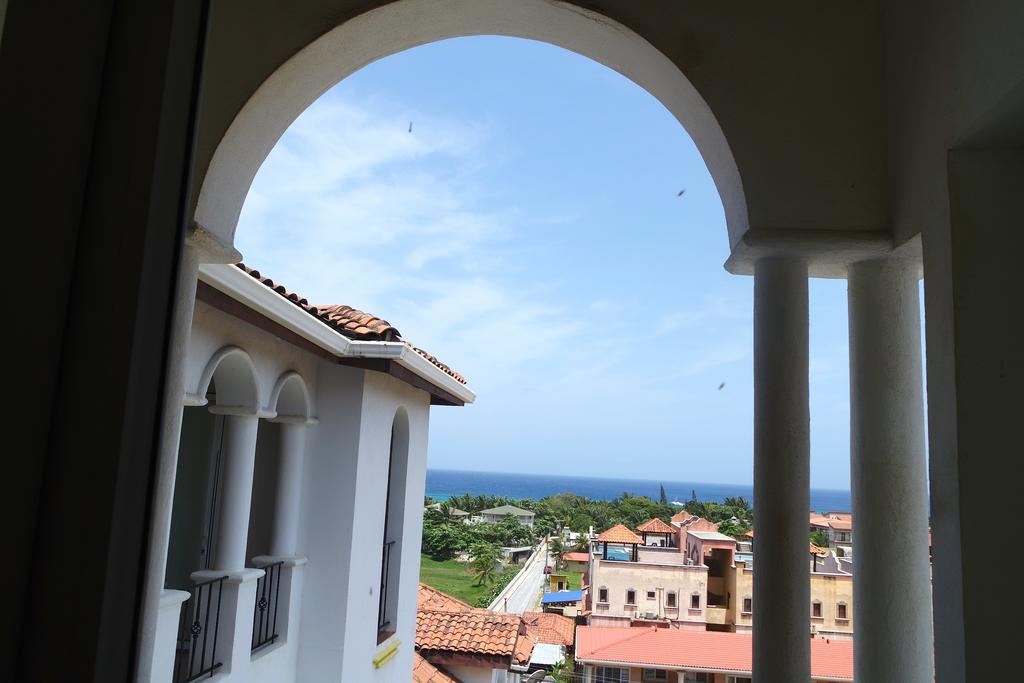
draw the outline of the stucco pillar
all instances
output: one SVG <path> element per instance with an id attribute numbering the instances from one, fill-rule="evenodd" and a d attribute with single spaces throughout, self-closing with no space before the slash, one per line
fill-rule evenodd
<path id="1" fill-rule="evenodd" d="M 139 625 L 139 649 L 136 672 L 136 681 L 159 680 L 161 674 L 154 670 L 154 658 L 162 662 L 165 654 L 155 652 L 162 612 L 166 612 L 164 591 L 177 463 L 184 404 L 186 363 L 192 328 L 199 267 L 200 262 L 233 263 L 241 260 L 241 255 L 231 247 L 222 244 L 202 227 L 194 226 L 184 244 L 178 269 L 172 325 L 167 357 L 160 433 L 152 498 L 150 536 L 147 549 L 147 565 L 143 588 Z"/>
<path id="2" fill-rule="evenodd" d="M 281 422 L 280 453 L 275 507 L 270 552 L 271 556 L 286 557 L 294 556 L 296 551 L 300 503 L 302 468 L 306 439 L 306 426 L 304 421 L 300 423 L 292 422 Z"/>
<path id="3" fill-rule="evenodd" d="M 932 681 L 931 582 L 928 549 L 928 509 L 924 429 L 921 349 L 917 265 L 902 258 L 859 262 L 849 267 L 849 324 L 851 412 L 851 475 L 854 528 L 854 590 L 855 676 L 858 681 L 898 680 L 909 683 Z"/>
<path id="4" fill-rule="evenodd" d="M 220 505 L 218 513 L 212 566 L 213 570 L 230 572 L 244 569 L 246 564 L 246 553 L 254 471 L 257 434 L 259 418 L 253 415 L 229 414 L 225 418 L 223 454 L 224 461 L 223 482 Z"/>
<path id="5" fill-rule="evenodd" d="M 806 263 L 794 258 L 775 257 L 762 259 L 755 264 L 754 307 L 754 501 L 756 513 L 756 547 L 753 577 L 753 680 L 759 683 L 789 683 L 810 679 L 808 523 L 809 498 L 808 289 Z"/>

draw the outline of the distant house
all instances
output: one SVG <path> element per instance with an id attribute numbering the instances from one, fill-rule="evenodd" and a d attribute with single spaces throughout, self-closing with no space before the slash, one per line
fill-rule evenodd
<path id="1" fill-rule="evenodd" d="M 587 572 L 591 555 L 587 552 L 569 552 L 563 554 L 562 559 L 565 566 L 565 570 L 571 572 Z"/>
<path id="2" fill-rule="evenodd" d="M 452 506 L 448 506 L 448 512 L 449 518 L 455 520 L 468 521 L 471 514 L 467 512 Z M 428 505 L 426 509 L 441 511 L 442 509 L 442 503 L 432 503 L 434 504 Z"/>
<path id="3" fill-rule="evenodd" d="M 522 509 L 511 505 L 504 505 L 497 507 L 483 510 L 472 516 L 472 522 L 481 522 L 496 523 L 501 521 L 510 515 L 516 518 L 521 524 L 532 527 L 534 525 L 535 513 L 531 511 Z"/>

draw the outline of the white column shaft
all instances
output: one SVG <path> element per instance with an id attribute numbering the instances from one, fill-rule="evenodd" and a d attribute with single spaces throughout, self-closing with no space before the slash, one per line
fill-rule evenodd
<path id="1" fill-rule="evenodd" d="M 758 683 L 790 683 L 810 680 L 808 520 L 809 492 L 808 284 L 806 263 L 795 259 L 771 258 L 760 260 L 755 266 L 754 325 L 755 436 L 754 449 L 754 499 L 756 522 L 753 611 L 753 678 Z"/>
<path id="2" fill-rule="evenodd" d="M 185 368 L 195 302 L 199 261 L 198 251 L 190 245 L 184 245 L 179 266 L 163 397 L 164 402 L 153 492 L 151 531 L 148 547 L 139 630 L 139 648 L 136 681 L 149 681 L 152 676 L 159 619 L 161 597 L 164 588 L 171 523 L 172 504 L 183 413 L 183 398 L 185 391 Z"/>
<path id="3" fill-rule="evenodd" d="M 928 519 L 918 281 L 914 265 L 897 259 L 854 263 L 849 270 L 849 322 L 851 378 L 851 475 L 854 528 L 854 616 L 856 680 L 862 681 L 900 680 L 908 683 L 932 681 L 931 584 L 927 541 Z"/>
<path id="4" fill-rule="evenodd" d="M 290 557 L 296 554 L 300 503 L 302 469 L 306 438 L 306 424 L 281 423 L 280 440 L 281 447 L 276 496 L 276 502 L 270 555 L 280 557 Z"/>
<path id="5" fill-rule="evenodd" d="M 220 494 L 220 507 L 216 526 L 217 532 L 214 547 L 213 569 L 224 571 L 237 571 L 245 568 L 246 562 L 245 554 L 247 543 L 254 471 L 257 434 L 259 419 L 254 416 L 229 415 L 225 417 L 223 454 L 223 483 Z"/>

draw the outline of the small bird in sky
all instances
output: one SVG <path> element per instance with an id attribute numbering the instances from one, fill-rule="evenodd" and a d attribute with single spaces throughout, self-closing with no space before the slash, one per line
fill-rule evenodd
<path id="1" fill-rule="evenodd" d="M 721 382 L 718 388 L 719 392 L 720 391 L 725 387 L 725 382 Z"/>
<path id="2" fill-rule="evenodd" d="M 411 120 L 409 124 L 408 132 L 411 133 L 413 128 L 413 123 Z"/>
<path id="3" fill-rule="evenodd" d="M 686 188 L 682 189 L 678 192 L 677 197 L 682 197 L 686 190 L 684 189 Z"/>

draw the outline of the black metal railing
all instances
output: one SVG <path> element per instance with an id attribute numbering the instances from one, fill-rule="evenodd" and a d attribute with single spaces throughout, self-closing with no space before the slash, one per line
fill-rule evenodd
<path id="1" fill-rule="evenodd" d="M 278 637 L 277 624 L 279 608 L 280 587 L 283 562 L 279 562 L 262 567 L 266 574 L 257 580 L 256 598 L 255 602 L 252 641 L 252 652 L 276 641 Z"/>
<path id="2" fill-rule="evenodd" d="M 191 596 L 183 603 L 179 626 L 173 678 L 174 683 L 186 683 L 207 676 L 211 677 L 222 665 L 217 656 L 217 643 L 219 632 L 219 623 L 225 576 L 194 584 L 189 590 Z"/>
<path id="3" fill-rule="evenodd" d="M 378 632 L 389 630 L 391 625 L 390 619 L 388 615 L 390 611 L 390 605 L 388 601 L 388 589 L 391 554 L 391 550 L 397 541 L 385 541 L 383 545 L 381 577 L 379 596 Z"/>

